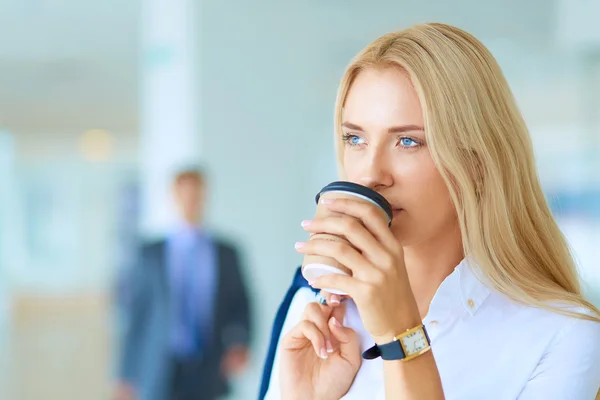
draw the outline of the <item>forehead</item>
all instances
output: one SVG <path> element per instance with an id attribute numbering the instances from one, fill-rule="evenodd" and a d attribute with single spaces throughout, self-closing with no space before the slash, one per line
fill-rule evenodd
<path id="1" fill-rule="evenodd" d="M 409 124 L 422 125 L 423 121 L 419 98 L 407 73 L 396 67 L 388 67 L 386 68 L 369 68 L 360 72 L 355 78 L 350 88 L 344 105 L 343 116 L 344 120 L 362 126 L 378 126 L 405 125 Z"/>

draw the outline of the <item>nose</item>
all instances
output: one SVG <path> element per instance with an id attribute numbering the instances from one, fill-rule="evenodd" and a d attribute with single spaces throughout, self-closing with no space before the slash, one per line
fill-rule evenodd
<path id="1" fill-rule="evenodd" d="M 374 153 L 365 164 L 359 179 L 359 183 L 372 189 L 379 192 L 393 184 L 393 175 L 391 166 L 385 156 L 379 153 Z"/>

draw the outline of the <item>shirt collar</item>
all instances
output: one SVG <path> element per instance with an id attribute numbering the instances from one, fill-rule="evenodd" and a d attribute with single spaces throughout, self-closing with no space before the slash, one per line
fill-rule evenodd
<path id="1" fill-rule="evenodd" d="M 489 288 L 489 284 L 484 284 L 485 280 L 477 264 L 470 257 L 466 257 L 455 269 L 455 273 L 458 275 L 458 279 L 460 294 L 460 299 L 463 306 L 470 315 L 474 316 L 491 292 Z"/>
<path id="2" fill-rule="evenodd" d="M 191 224 L 185 221 L 179 221 L 173 225 L 171 231 L 171 235 L 183 235 L 185 236 L 190 235 L 194 236 L 200 234 L 204 234 L 204 228 L 200 225 Z"/>
<path id="3" fill-rule="evenodd" d="M 207 239 L 209 237 L 208 233 L 202 226 L 194 225 L 184 222 L 180 222 L 173 226 L 168 237 L 170 241 L 173 241 L 182 245 L 191 245 L 200 241 Z"/>
<path id="4" fill-rule="evenodd" d="M 474 316 L 491 292 L 488 285 L 484 284 L 484 280 L 478 278 L 481 274 L 477 265 L 471 258 L 467 257 L 460 262 L 455 268 L 453 272 L 442 282 L 435 294 L 430 304 L 429 311 L 424 321 L 427 323 L 435 320 L 444 319 L 450 315 L 457 315 L 465 310 L 469 315 Z"/>

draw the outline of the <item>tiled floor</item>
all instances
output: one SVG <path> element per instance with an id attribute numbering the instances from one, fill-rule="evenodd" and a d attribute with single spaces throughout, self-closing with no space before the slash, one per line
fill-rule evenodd
<path id="1" fill-rule="evenodd" d="M 0 400 L 105 400 L 110 398 L 111 345 L 110 318 L 108 303 L 102 296 L 85 295 L 67 298 L 22 296 L 14 300 L 7 330 L 3 335 L 0 350 Z"/>
<path id="2" fill-rule="evenodd" d="M 0 324 L 0 400 L 110 400 L 113 387 L 113 377 L 114 328 L 115 324 L 108 301 L 102 296 L 83 295 L 70 297 L 37 297 L 23 296 L 13 300 L 12 310 L 4 327 Z M 254 399 L 257 393 L 258 365 L 263 366 L 260 359 L 252 370 L 234 383 L 234 391 L 227 399 L 234 400 Z"/>

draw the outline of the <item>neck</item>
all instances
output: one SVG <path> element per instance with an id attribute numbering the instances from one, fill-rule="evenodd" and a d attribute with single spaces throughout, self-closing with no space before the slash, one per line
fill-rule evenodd
<path id="1" fill-rule="evenodd" d="M 178 231 L 182 232 L 185 231 L 197 231 L 202 230 L 202 225 L 197 221 L 192 220 L 187 218 L 180 218 L 175 224 L 173 228 Z"/>
<path id="2" fill-rule="evenodd" d="M 412 290 L 422 318 L 426 316 L 432 299 L 444 279 L 453 272 L 454 268 L 459 264 L 464 257 L 460 232 L 457 225 L 457 228 L 423 242 L 404 247 L 404 254 L 407 271 Z"/>

